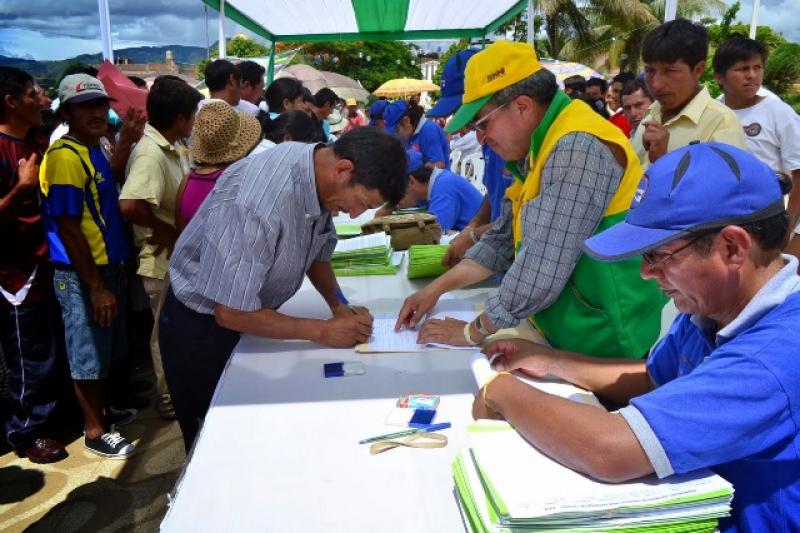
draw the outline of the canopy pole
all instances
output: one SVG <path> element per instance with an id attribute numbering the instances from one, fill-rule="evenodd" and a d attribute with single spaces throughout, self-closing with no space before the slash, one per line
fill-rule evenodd
<path id="1" fill-rule="evenodd" d="M 270 53 L 269 66 L 268 72 L 267 85 L 271 84 L 274 78 L 275 56 L 276 41 L 273 40 Z"/>
<path id="2" fill-rule="evenodd" d="M 110 26 L 110 18 L 108 0 L 98 0 L 98 6 L 100 22 L 101 43 L 102 47 L 103 58 L 114 64 L 114 59 Z"/>
<path id="3" fill-rule="evenodd" d="M 529 0 L 527 10 L 527 41 L 532 47 L 534 44 L 534 0 Z"/>
<path id="4" fill-rule="evenodd" d="M 678 0 L 666 0 L 665 8 L 664 23 L 675 19 L 677 15 Z"/>
<path id="5" fill-rule="evenodd" d="M 750 26 L 749 37 L 751 40 L 756 38 L 757 27 L 760 7 L 760 0 L 754 0 L 752 17 Z"/>
<path id="6" fill-rule="evenodd" d="M 481 41 L 481 48 L 484 49 L 485 49 L 486 43 L 486 38 L 485 34 L 484 34 Z"/>
<path id="7" fill-rule="evenodd" d="M 225 14 L 225 0 L 220 0 L 220 5 L 218 23 L 218 47 L 219 51 L 218 58 L 221 59 L 226 59 L 226 43 L 224 30 Z"/>

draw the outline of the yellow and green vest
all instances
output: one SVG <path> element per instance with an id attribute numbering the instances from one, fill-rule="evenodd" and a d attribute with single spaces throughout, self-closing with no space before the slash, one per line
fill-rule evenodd
<path id="1" fill-rule="evenodd" d="M 657 340 L 660 329 L 661 311 L 667 299 L 653 280 L 645 281 L 640 276 L 641 257 L 613 263 L 599 262 L 582 253 L 562 292 L 552 305 L 530 317 L 532 323 L 554 347 L 598 357 L 617 357 L 642 358 Z M 627 163 L 616 192 L 609 203 L 596 233 L 603 231 L 624 219 L 643 172 L 629 141 L 618 128 L 597 114 L 581 101 L 560 102 L 562 106 L 547 129 L 534 131 L 530 162 L 530 173 L 523 179 L 517 179 L 505 192 L 512 203 L 514 240 L 516 249 L 520 249 L 523 238 L 521 213 L 525 204 L 539 195 L 542 169 L 557 142 L 566 135 L 574 133 L 586 133 L 597 137 L 608 145 L 615 145 L 624 151 Z"/>

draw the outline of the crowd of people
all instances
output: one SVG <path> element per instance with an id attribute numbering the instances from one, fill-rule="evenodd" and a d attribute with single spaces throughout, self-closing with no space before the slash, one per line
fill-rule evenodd
<path id="1" fill-rule="evenodd" d="M 329 262 L 336 243 L 333 214 L 425 207 L 446 230 L 458 231 L 443 261 L 450 269 L 404 301 L 395 328 L 420 326 L 419 341 L 478 346 L 496 331 L 530 320 L 543 341 L 498 341 L 484 348 L 500 372 L 475 396 L 475 418 L 505 418 L 537 448 L 570 468 L 608 482 L 712 468 L 735 485 L 733 515 L 719 524 L 722 530 L 792 530 L 800 527 L 799 366 L 792 363 L 800 304 L 797 258 L 800 199 L 800 116 L 762 85 L 765 48 L 755 40 L 734 36 L 716 50 L 712 67 L 723 94 L 717 101 L 700 82 L 709 49 L 705 28 L 680 18 L 654 28 L 643 40 L 643 75 L 621 72 L 610 80 L 569 78 L 560 85 L 527 44 L 499 41 L 482 50 L 462 50 L 445 64 L 442 98 L 427 112 L 416 100 L 375 101 L 367 110 L 325 88 L 313 95 L 297 80 L 282 77 L 264 87 L 264 68 L 253 62 L 212 61 L 204 71 L 209 99 L 177 77 L 161 76 L 149 88 L 146 110 L 129 109 L 123 118 L 109 110 L 112 99 L 93 71 L 70 73 L 59 83 L 57 112 L 31 76 L 18 69 L 0 66 L 0 223 L 5 244 L 0 251 L 0 343 L 6 361 L 11 396 L 3 411 L 5 438 L 13 449 L 37 463 L 63 459 L 65 447 L 47 434 L 68 372 L 82 414 L 86 449 L 107 457 L 128 458 L 136 448 L 116 430 L 136 416 L 136 411 L 114 402 L 112 393 L 125 383 L 127 312 L 137 285 L 155 319 L 149 343 L 160 415 L 179 423 L 187 452 L 195 440 L 221 374 L 242 333 L 346 347 L 368 340 L 373 328 L 369 310 L 344 297 Z M 443 294 L 491 277 L 498 283 L 472 322 L 424 319 Z M 543 393 L 516 380 L 511 371 L 539 377 L 553 375 L 591 391 L 617 410 L 605 412 Z M 330 308 L 330 319 L 289 316 L 278 309 L 298 291 L 306 276 Z M 451 169 L 451 145 L 482 152 L 484 194 Z M 662 307 L 670 297 L 681 314 L 660 341 Z"/>

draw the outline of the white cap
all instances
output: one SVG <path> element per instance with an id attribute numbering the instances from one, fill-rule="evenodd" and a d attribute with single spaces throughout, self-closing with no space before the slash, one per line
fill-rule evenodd
<path id="1" fill-rule="evenodd" d="M 96 78 L 86 74 L 73 74 L 65 77 L 60 83 L 58 93 L 59 99 L 61 103 L 79 103 L 101 98 L 109 100 L 116 100 L 108 95 L 102 82 Z"/>

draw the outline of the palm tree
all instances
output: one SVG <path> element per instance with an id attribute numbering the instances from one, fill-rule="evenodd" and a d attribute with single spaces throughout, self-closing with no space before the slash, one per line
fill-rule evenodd
<path id="1" fill-rule="evenodd" d="M 537 42 L 537 48 L 551 57 L 595 65 L 600 61 L 608 69 L 618 68 L 635 72 L 641 67 L 641 45 L 646 33 L 663 21 L 666 0 L 538 0 L 535 6 L 537 13 L 537 22 L 541 21 L 546 36 L 545 43 Z M 678 0 L 678 16 L 688 18 L 711 15 L 721 16 L 728 7 L 722 0 Z M 525 25 L 510 23 L 507 28 L 515 30 L 515 38 L 525 40 L 524 32 L 516 31 Z"/>
<path id="2" fill-rule="evenodd" d="M 566 42 L 561 52 L 566 59 L 595 65 L 600 60 L 607 69 L 617 68 L 633 72 L 639 71 L 641 67 L 641 51 L 643 39 L 647 33 L 663 21 L 666 0 L 595 0 L 596 5 L 587 6 L 587 17 L 591 22 L 593 43 L 588 46 L 576 40 Z M 692 19 L 707 15 L 721 16 L 729 7 L 721 0 L 678 0 L 677 16 Z"/>

